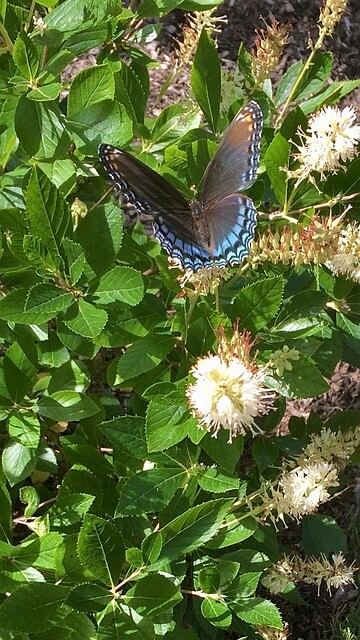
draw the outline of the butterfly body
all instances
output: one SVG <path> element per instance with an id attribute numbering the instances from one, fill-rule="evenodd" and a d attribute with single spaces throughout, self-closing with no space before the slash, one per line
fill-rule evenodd
<path id="1" fill-rule="evenodd" d="M 171 257 L 177 259 L 183 268 L 195 271 L 204 268 L 239 264 L 248 253 L 256 225 L 256 210 L 250 198 L 238 192 L 251 186 L 255 180 L 258 168 L 262 122 L 261 110 L 255 102 L 250 102 L 233 120 L 205 172 L 199 198 L 188 202 L 173 186 L 157 173 L 126 152 L 103 143 L 99 148 L 100 160 L 121 193 L 123 201 L 142 213 L 151 214 L 155 236 Z"/>

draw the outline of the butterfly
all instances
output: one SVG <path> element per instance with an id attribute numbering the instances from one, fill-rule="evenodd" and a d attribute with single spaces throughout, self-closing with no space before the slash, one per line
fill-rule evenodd
<path id="1" fill-rule="evenodd" d="M 248 253 L 256 225 L 256 210 L 250 198 L 238 192 L 249 188 L 255 181 L 258 169 L 262 128 L 262 113 L 258 103 L 251 101 L 237 113 L 224 135 L 204 174 L 199 199 L 186 200 L 179 191 L 164 178 L 130 154 L 111 145 L 99 144 L 99 159 L 120 192 L 124 203 L 128 203 L 140 213 L 151 214 L 154 235 L 170 256 L 178 261 L 184 269 L 195 271 L 205 268 L 240 264 Z"/>

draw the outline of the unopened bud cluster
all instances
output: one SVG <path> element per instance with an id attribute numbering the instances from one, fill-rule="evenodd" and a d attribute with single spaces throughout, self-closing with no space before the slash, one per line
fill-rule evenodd
<path id="1" fill-rule="evenodd" d="M 271 25 L 266 25 L 266 32 L 263 28 L 256 31 L 258 37 L 255 41 L 255 48 L 252 52 L 252 71 L 257 85 L 262 84 L 277 67 L 280 61 L 284 48 L 288 41 L 288 32 L 290 27 L 290 23 L 284 24 L 280 24 L 274 19 Z"/>
<path id="2" fill-rule="evenodd" d="M 324 5 L 321 10 L 319 20 L 320 28 L 324 35 L 332 35 L 336 25 L 340 21 L 348 3 L 348 0 L 325 0 Z"/>
<path id="3" fill-rule="evenodd" d="M 289 225 L 285 225 L 282 230 L 273 231 L 269 228 L 263 233 L 252 244 L 248 261 L 253 268 L 262 262 L 269 261 L 275 264 L 280 262 L 298 267 L 305 264 L 324 264 L 331 260 L 338 248 L 342 221 L 341 216 L 335 218 L 314 216 L 308 226 L 294 228 Z"/>
<path id="4" fill-rule="evenodd" d="M 194 56 L 202 30 L 205 28 L 208 34 L 219 33 L 220 31 L 218 24 L 226 23 L 226 18 L 214 16 L 215 8 L 207 11 L 197 11 L 190 17 L 187 25 L 183 28 L 182 41 L 177 41 L 178 49 L 177 54 L 178 66 L 189 65 L 192 63 Z"/>

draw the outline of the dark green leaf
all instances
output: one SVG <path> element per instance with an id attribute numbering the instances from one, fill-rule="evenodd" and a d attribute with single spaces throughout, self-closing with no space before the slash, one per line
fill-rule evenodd
<path id="1" fill-rule="evenodd" d="M 115 516 L 136 515 L 143 513 L 155 512 L 168 504 L 175 494 L 176 490 L 180 487 L 185 485 L 188 480 L 188 475 L 186 471 L 180 467 L 151 469 L 150 470 L 141 472 L 130 478 L 122 488 Z"/>
<path id="2" fill-rule="evenodd" d="M 240 324 L 248 329 L 253 333 L 256 333 L 267 325 L 270 320 L 273 320 L 281 304 L 283 292 L 283 278 L 280 276 L 260 280 L 248 286 L 241 290 L 235 299 L 231 307 L 231 315 L 232 319 L 240 318 Z"/>
<path id="3" fill-rule="evenodd" d="M 129 267 L 121 266 L 116 266 L 101 277 L 98 285 L 94 293 L 97 299 L 100 304 L 109 304 L 117 300 L 125 303 L 131 306 L 137 305 L 142 300 L 144 293 L 144 285 L 141 273 Z"/>
<path id="4" fill-rule="evenodd" d="M 69 592 L 68 588 L 47 583 L 33 583 L 20 588 L 7 598 L 0 607 L 0 628 L 16 632 L 40 632 L 50 628 L 53 624 L 55 615 L 61 606 L 65 601 Z"/>
<path id="5" fill-rule="evenodd" d="M 305 516 L 302 521 L 302 543 L 306 554 L 310 556 L 320 557 L 321 553 L 326 555 L 333 553 L 342 552 L 346 554 L 348 552 L 346 536 L 343 530 L 332 517 L 326 515 L 314 514 L 309 516 Z"/>
<path id="6" fill-rule="evenodd" d="M 153 618 L 164 613 L 182 600 L 182 596 L 178 587 L 174 582 L 162 575 L 152 575 L 146 576 L 137 582 L 125 595 L 125 603 L 134 609 L 141 615 Z"/>
<path id="7" fill-rule="evenodd" d="M 106 311 L 91 304 L 82 299 L 79 299 L 68 309 L 63 318 L 64 323 L 70 330 L 79 335 L 86 338 L 94 338 L 100 334 L 106 323 L 108 318 Z"/>
<path id="8" fill-rule="evenodd" d="M 90 570 L 96 578 L 105 584 L 111 586 L 116 585 L 120 577 L 121 568 L 125 558 L 125 548 L 121 534 L 111 522 L 93 515 L 88 514 L 85 517 L 79 536 L 77 548 L 80 562 Z"/>

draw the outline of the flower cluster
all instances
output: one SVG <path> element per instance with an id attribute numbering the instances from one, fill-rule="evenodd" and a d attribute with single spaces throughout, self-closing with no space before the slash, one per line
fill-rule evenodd
<path id="1" fill-rule="evenodd" d="M 291 583 L 298 582 L 303 582 L 307 584 L 316 584 L 320 590 L 321 583 L 325 583 L 330 592 L 331 587 L 338 588 L 350 583 L 354 583 L 354 572 L 351 566 L 347 566 L 342 553 L 332 554 L 332 563 L 323 555 L 319 558 L 309 558 L 303 559 L 297 555 L 292 558 L 286 557 L 271 567 L 262 580 L 263 585 L 273 594 L 282 593 Z"/>
<path id="2" fill-rule="evenodd" d="M 263 507 L 263 517 L 270 517 L 273 523 L 280 519 L 285 523 L 285 515 L 299 520 L 305 515 L 315 512 L 319 505 L 329 500 L 330 496 L 329 489 L 339 485 L 338 472 L 346 466 L 346 462 L 360 444 L 360 426 L 352 430 L 334 432 L 325 428 L 318 434 L 313 434 L 308 445 L 297 459 L 285 463 L 277 485 L 264 490 Z"/>
<path id="3" fill-rule="evenodd" d="M 222 65 L 221 70 L 221 114 L 227 115 L 232 104 L 237 100 L 241 99 L 245 100 L 245 95 L 243 87 L 244 79 L 237 66 L 230 63 L 230 61 L 225 60 Z"/>
<path id="4" fill-rule="evenodd" d="M 178 48 L 177 55 L 177 62 L 178 66 L 191 65 L 202 30 L 204 29 L 210 34 L 220 32 L 218 25 L 222 23 L 226 23 L 226 18 L 213 15 L 215 10 L 214 8 L 206 11 L 199 11 L 195 12 L 188 18 L 189 22 L 183 29 L 182 37 L 182 41 L 177 41 Z"/>
<path id="5" fill-rule="evenodd" d="M 331 259 L 327 265 L 336 273 L 344 276 L 356 282 L 360 283 L 360 225 L 354 222 L 347 225 L 341 232 L 339 240 L 338 250 Z"/>
<path id="6" fill-rule="evenodd" d="M 330 262 L 338 249 L 343 217 L 322 217 L 314 216 L 308 225 L 304 226 L 285 225 L 281 230 L 272 231 L 270 227 L 264 232 L 252 243 L 248 261 L 252 267 L 256 267 L 258 263 L 269 261 L 275 264 L 279 262 L 286 264 L 291 264 L 296 267 L 306 264 L 324 264 Z"/>
<path id="7" fill-rule="evenodd" d="M 319 23 L 320 29 L 324 36 L 331 36 L 337 24 L 341 19 L 349 0 L 324 0 L 324 4 L 320 12 Z"/>
<path id="8" fill-rule="evenodd" d="M 269 516 L 274 521 L 281 519 L 285 524 L 285 516 L 287 515 L 299 521 L 302 517 L 315 511 L 319 505 L 330 499 L 329 488 L 339 486 L 337 469 L 327 462 L 320 462 L 318 463 L 311 463 L 304 466 L 299 466 L 289 471 L 285 470 L 280 476 L 277 488 L 273 487 L 271 488 L 265 501 L 264 516 Z"/>
<path id="9" fill-rule="evenodd" d="M 345 432 L 339 430 L 336 432 L 323 428 L 319 434 L 313 434 L 309 443 L 305 448 L 302 454 L 298 459 L 298 463 L 302 465 L 306 464 L 310 461 L 319 463 L 324 461 L 335 465 L 338 470 L 342 469 L 346 466 L 346 462 L 357 449 L 360 445 L 360 426 Z"/>
<path id="10" fill-rule="evenodd" d="M 191 270 L 185 270 L 177 278 L 182 289 L 185 289 L 190 284 L 194 293 L 195 294 L 207 295 L 209 293 L 214 294 L 222 280 L 226 281 L 232 275 L 230 269 L 225 267 L 219 267 L 215 264 L 209 269 L 203 268 L 195 272 Z M 170 267 L 183 269 L 180 264 L 176 259 L 170 259 Z"/>
<path id="11" fill-rule="evenodd" d="M 199 358 L 190 371 L 196 381 L 187 388 L 187 396 L 192 413 L 198 418 L 199 426 L 205 428 L 216 436 L 221 428 L 228 430 L 230 443 L 235 436 L 240 434 L 244 435 L 249 432 L 254 436 L 262 431 L 255 422 L 255 418 L 265 414 L 271 409 L 274 398 L 274 392 L 264 386 L 264 380 L 266 371 L 266 367 L 257 367 L 255 360 L 251 358 L 250 351 L 253 344 L 250 340 L 250 334 L 246 331 L 241 334 L 235 326 L 234 334 L 230 342 L 226 339 L 223 328 L 218 333 L 219 346 L 217 354 Z"/>
<path id="12" fill-rule="evenodd" d="M 274 19 L 271 25 L 266 25 L 266 31 L 262 29 L 256 30 L 257 38 L 255 41 L 255 48 L 252 52 L 251 66 L 253 75 L 255 79 L 256 85 L 261 85 L 277 67 L 281 58 L 284 48 L 288 41 L 288 34 L 291 23 L 280 24 Z"/>
<path id="13" fill-rule="evenodd" d="M 346 107 L 342 110 L 336 107 L 329 106 L 324 108 L 309 119 L 307 132 L 298 129 L 298 134 L 302 142 L 298 147 L 296 157 L 299 163 L 298 168 L 287 172 L 289 178 L 296 178 L 296 186 L 305 179 L 309 179 L 312 183 L 316 184 L 313 172 L 319 173 L 321 180 L 325 178 L 327 173 L 337 173 L 340 168 L 345 168 L 345 163 L 353 159 L 358 153 L 357 146 L 360 139 L 360 125 L 355 124 L 356 118 L 356 110 L 352 107 Z"/>

